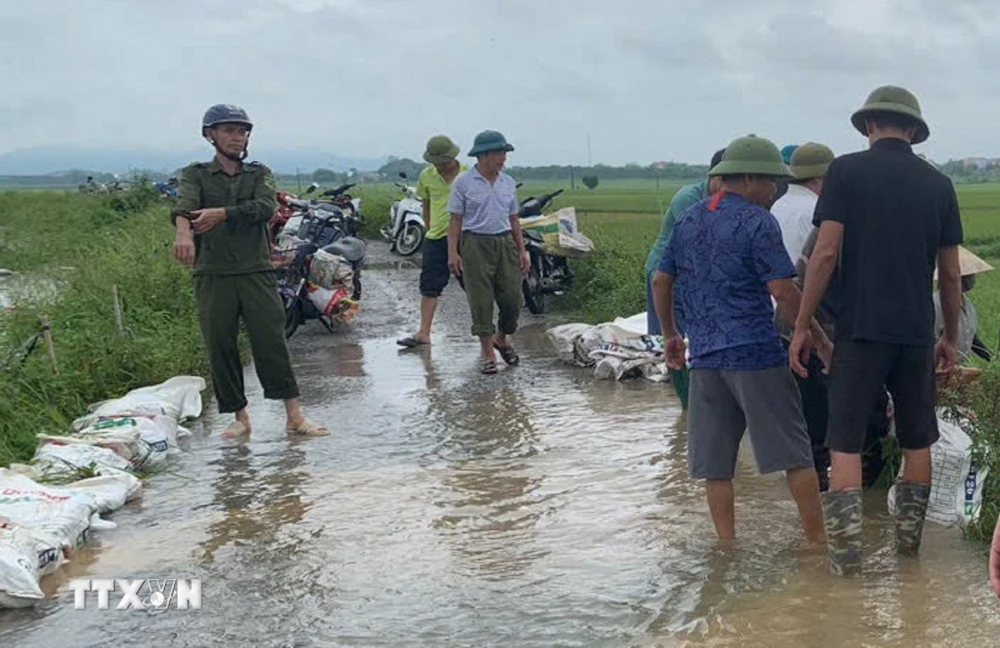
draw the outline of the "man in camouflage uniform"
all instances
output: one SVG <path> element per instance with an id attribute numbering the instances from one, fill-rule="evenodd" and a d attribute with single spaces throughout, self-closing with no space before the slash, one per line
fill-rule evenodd
<path id="1" fill-rule="evenodd" d="M 203 117 L 202 134 L 217 150 L 213 161 L 191 164 L 183 170 L 177 203 L 171 212 L 171 221 L 176 226 L 175 256 L 182 262 L 193 267 L 196 297 L 202 333 L 209 354 L 212 382 L 220 413 L 235 413 L 235 419 L 222 434 L 229 439 L 249 435 L 251 429 L 238 344 L 240 317 L 246 325 L 257 375 L 263 387 L 265 398 L 285 400 L 288 433 L 316 436 L 329 435 L 329 431 L 307 419 L 301 410 L 297 385 L 285 341 L 283 308 L 270 260 L 270 251 L 266 228 L 276 206 L 275 183 L 270 169 L 257 162 L 244 163 L 252 123 L 244 110 L 234 105 L 221 104 L 210 107 Z"/>

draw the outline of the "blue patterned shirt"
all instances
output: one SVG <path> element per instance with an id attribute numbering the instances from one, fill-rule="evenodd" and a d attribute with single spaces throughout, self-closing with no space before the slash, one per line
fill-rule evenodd
<path id="1" fill-rule="evenodd" d="M 773 322 L 774 310 L 766 284 L 772 280 L 795 277 L 795 270 L 784 246 L 779 225 L 770 212 L 737 194 L 716 195 L 696 203 L 679 218 L 658 269 L 675 277 L 675 294 L 684 315 L 691 367 L 733 370 L 751 370 L 771 368 L 787 363 L 787 355 Z"/>

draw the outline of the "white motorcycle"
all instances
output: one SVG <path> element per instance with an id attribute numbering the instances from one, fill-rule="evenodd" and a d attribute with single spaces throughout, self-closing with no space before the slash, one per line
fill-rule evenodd
<path id="1" fill-rule="evenodd" d="M 416 196 L 416 187 L 397 182 L 396 186 L 404 193 L 405 198 L 393 202 L 390 208 L 390 222 L 380 230 L 381 234 L 390 244 L 390 250 L 404 256 L 411 256 L 419 250 L 423 242 L 426 232 L 423 216 L 423 202 Z M 400 172 L 400 178 L 407 179 L 405 172 Z"/>

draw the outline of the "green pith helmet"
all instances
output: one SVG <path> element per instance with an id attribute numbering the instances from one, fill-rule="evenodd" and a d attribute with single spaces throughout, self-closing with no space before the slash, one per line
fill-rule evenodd
<path id="1" fill-rule="evenodd" d="M 499 132 L 491 130 L 486 130 L 481 132 L 475 137 L 473 147 L 469 152 L 469 156 L 474 157 L 480 154 L 495 151 L 502 151 L 509 152 L 514 150 L 514 147 L 508 143 L 503 135 Z"/>
<path id="2" fill-rule="evenodd" d="M 767 139 L 751 134 L 732 141 L 727 147 L 721 161 L 709 171 L 708 176 L 733 175 L 741 175 L 745 174 L 781 177 L 792 177 L 791 173 L 776 145 Z"/>
<path id="3" fill-rule="evenodd" d="M 835 157 L 833 151 L 828 147 L 819 143 L 809 142 L 798 147 L 792 155 L 790 167 L 795 180 L 806 180 L 823 177 Z"/>
<path id="4" fill-rule="evenodd" d="M 851 122 L 860 133 L 867 136 L 867 131 L 865 122 L 872 112 L 888 112 L 903 115 L 914 119 L 917 124 L 916 134 L 911 143 L 916 144 L 923 142 L 929 137 L 929 128 L 922 116 L 920 107 L 917 98 L 910 92 L 902 87 L 894 86 L 883 86 L 874 90 L 868 97 L 864 105 L 852 115 Z"/>
<path id="5" fill-rule="evenodd" d="M 423 159 L 430 164 L 446 164 L 458 156 L 460 149 L 451 139 L 444 135 L 437 135 L 430 138 L 427 143 Z"/>

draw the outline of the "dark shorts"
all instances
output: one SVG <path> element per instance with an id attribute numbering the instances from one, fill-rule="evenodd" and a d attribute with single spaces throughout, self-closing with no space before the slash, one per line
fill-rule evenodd
<path id="1" fill-rule="evenodd" d="M 829 379 L 829 402 L 830 414 L 827 429 L 828 446 L 832 450 L 844 453 L 858 454 L 862 451 L 871 413 L 877 405 L 884 386 L 892 396 L 896 423 L 896 435 L 902 449 L 915 450 L 931 447 L 939 437 L 936 413 L 936 382 L 933 345 L 915 346 L 863 341 L 842 341 L 836 343 Z"/>
<path id="2" fill-rule="evenodd" d="M 761 474 L 814 467 L 810 440 L 803 417 L 798 389 L 789 368 L 783 366 L 761 370 L 740 370 L 694 369 L 690 370 L 689 417 L 689 469 L 693 479 L 730 480 L 734 474 L 740 444 L 745 430 L 749 432 L 756 463 Z"/>
<path id="3" fill-rule="evenodd" d="M 425 239 L 422 248 L 422 263 L 419 284 L 421 296 L 429 297 L 439 297 L 449 282 L 450 274 L 448 267 L 448 240 L 446 236 L 439 239 Z"/>

